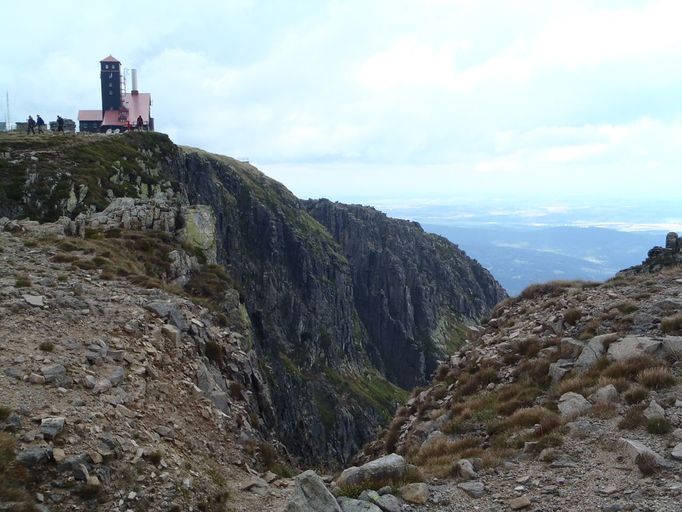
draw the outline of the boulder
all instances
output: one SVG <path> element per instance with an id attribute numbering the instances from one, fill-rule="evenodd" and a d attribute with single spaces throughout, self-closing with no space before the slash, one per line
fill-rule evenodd
<path id="1" fill-rule="evenodd" d="M 117 366 L 113 370 L 108 379 L 113 386 L 118 386 L 124 380 L 125 376 L 125 371 L 123 367 Z"/>
<path id="2" fill-rule="evenodd" d="M 362 500 L 353 499 L 345 497 L 339 497 L 337 501 L 342 511 L 343 512 L 382 512 L 380 508 L 376 505 L 372 503 Z"/>
<path id="3" fill-rule="evenodd" d="M 399 496 L 406 502 L 414 504 L 422 504 L 426 503 L 429 497 L 429 489 L 427 484 L 423 483 L 412 483 L 402 486 L 399 490 Z"/>
<path id="4" fill-rule="evenodd" d="M 661 347 L 661 341 L 655 340 L 645 336 L 627 336 L 623 340 L 611 344 L 608 349 L 607 356 L 611 361 L 619 361 L 646 354 L 651 355 L 655 354 Z"/>
<path id="5" fill-rule="evenodd" d="M 605 334 L 607 335 L 602 335 L 592 338 L 582 350 L 575 363 L 574 368 L 578 373 L 582 373 L 592 367 L 600 357 L 602 357 L 605 351 L 604 344 L 605 339 L 612 336 L 612 334 Z"/>
<path id="6" fill-rule="evenodd" d="M 645 418 L 649 420 L 660 419 L 665 419 L 665 411 L 655 400 L 651 400 L 650 404 L 642 413 Z"/>
<path id="7" fill-rule="evenodd" d="M 678 336 L 665 336 L 662 340 L 662 348 L 665 355 L 674 358 L 674 360 L 678 360 L 682 359 L 682 337 Z"/>
<path id="8" fill-rule="evenodd" d="M 464 459 L 460 459 L 454 464 L 453 469 L 454 473 L 458 476 L 465 480 L 471 480 L 477 478 L 477 474 L 471 461 Z"/>
<path id="9" fill-rule="evenodd" d="M 48 447 L 36 447 L 19 451 L 16 456 L 16 460 L 21 464 L 27 467 L 32 467 L 40 463 L 48 461 L 52 456 L 52 449 Z"/>
<path id="10" fill-rule="evenodd" d="M 41 367 L 41 372 L 44 378 L 45 378 L 45 382 L 49 383 L 57 381 L 61 381 L 66 375 L 66 370 L 64 366 L 60 364 L 55 364 Z"/>
<path id="11" fill-rule="evenodd" d="M 682 443 L 678 443 L 672 450 L 671 454 L 672 458 L 676 459 L 677 460 L 682 460 Z"/>
<path id="12" fill-rule="evenodd" d="M 577 393 L 571 392 L 566 392 L 559 398 L 558 407 L 563 417 L 575 417 L 580 415 L 587 411 L 591 406 L 590 402 L 583 396 Z"/>
<path id="13" fill-rule="evenodd" d="M 621 438 L 619 440 L 627 456 L 633 461 L 634 463 L 638 455 L 645 454 L 651 455 L 658 464 L 663 467 L 667 467 L 668 464 L 663 457 L 641 442 L 636 440 Z"/>
<path id="14" fill-rule="evenodd" d="M 561 359 L 551 364 L 550 363 L 549 372 L 548 372 L 554 383 L 558 382 L 572 369 L 574 365 L 572 360 L 565 359 Z"/>
<path id="15" fill-rule="evenodd" d="M 379 488 L 389 483 L 399 481 L 404 478 L 406 466 L 405 459 L 394 453 L 367 463 L 362 466 L 349 468 L 343 471 L 336 481 L 337 487 L 346 487 L 357 486 L 367 488 Z"/>
<path id="16" fill-rule="evenodd" d="M 65 417 L 48 417 L 41 420 L 40 431 L 44 435 L 49 438 L 54 438 L 63 430 L 65 422 Z"/>
<path id="17" fill-rule="evenodd" d="M 589 398 L 595 403 L 601 402 L 602 403 L 614 403 L 618 402 L 619 398 L 619 394 L 617 390 L 613 384 L 609 384 L 600 388 L 593 393 Z"/>
<path id="18" fill-rule="evenodd" d="M 295 489 L 284 509 L 284 512 L 342 512 L 342 510 L 334 497 L 325 486 L 321 478 L 313 470 L 308 470 L 296 477 L 295 482 Z"/>
<path id="19" fill-rule="evenodd" d="M 471 481 L 458 484 L 458 487 L 468 494 L 470 496 L 474 498 L 480 498 L 485 494 L 486 490 L 485 485 L 480 481 Z"/>
<path id="20" fill-rule="evenodd" d="M 518 497 L 513 499 L 508 502 L 512 510 L 518 510 L 530 507 L 531 503 L 530 499 L 525 495 Z"/>
<path id="21" fill-rule="evenodd" d="M 43 307 L 44 305 L 44 301 L 42 296 L 26 294 L 22 295 L 23 298 L 29 305 L 39 307 Z"/>

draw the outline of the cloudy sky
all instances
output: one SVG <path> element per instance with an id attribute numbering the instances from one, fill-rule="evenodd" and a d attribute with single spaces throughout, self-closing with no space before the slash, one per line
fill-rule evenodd
<path id="1" fill-rule="evenodd" d="M 325 197 L 349 201 L 445 202 L 484 201 L 502 198 L 564 205 L 584 201 L 679 199 L 682 141 L 682 3 L 678 0 L 257 0 L 132 2 L 3 1 L 2 13 L 5 42 L 0 49 L 0 89 L 9 91 L 12 120 L 23 120 L 31 112 L 53 120 L 58 113 L 75 119 L 78 109 L 99 107 L 99 60 L 112 53 L 126 67 L 139 69 L 140 91 L 152 93 L 157 129 L 168 133 L 175 142 L 247 159 L 303 197 Z"/>

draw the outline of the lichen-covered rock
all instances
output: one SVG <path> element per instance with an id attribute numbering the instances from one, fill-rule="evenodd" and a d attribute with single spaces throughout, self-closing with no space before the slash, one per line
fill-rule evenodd
<path id="1" fill-rule="evenodd" d="M 402 456 L 393 453 L 367 463 L 359 467 L 354 466 L 343 471 L 335 482 L 338 487 L 358 487 L 377 489 L 383 486 L 392 483 L 401 481 L 404 477 L 406 468 L 406 462 Z"/>
<path id="2" fill-rule="evenodd" d="M 283 512 L 342 512 L 341 508 L 334 497 L 325 486 L 321 478 L 313 470 L 308 470 L 296 477 L 294 491 L 286 505 Z"/>

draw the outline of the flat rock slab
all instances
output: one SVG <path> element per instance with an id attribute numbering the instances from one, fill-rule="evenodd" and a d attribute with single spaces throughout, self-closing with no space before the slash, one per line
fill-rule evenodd
<path id="1" fill-rule="evenodd" d="M 480 481 L 471 481 L 458 484 L 458 487 L 468 494 L 470 496 L 476 498 L 480 498 L 485 494 L 486 490 L 485 485 Z"/>
<path id="2" fill-rule="evenodd" d="M 627 336 L 621 341 L 613 343 L 608 347 L 607 356 L 611 361 L 619 361 L 646 354 L 653 354 L 657 352 L 662 345 L 661 341 L 654 340 L 645 336 Z"/>
<path id="3" fill-rule="evenodd" d="M 49 417 L 42 419 L 39 431 L 49 438 L 54 438 L 63 430 L 65 422 L 65 417 Z"/>
<path id="4" fill-rule="evenodd" d="M 677 460 L 682 460 L 682 443 L 678 443 L 673 449 L 671 454 L 672 458 L 676 459 Z"/>
<path id="5" fill-rule="evenodd" d="M 531 503 L 530 499 L 525 495 L 510 500 L 509 504 L 512 510 L 518 510 L 530 507 Z"/>
<path id="6" fill-rule="evenodd" d="M 44 305 L 44 300 L 42 296 L 25 294 L 22 297 L 26 303 L 27 303 L 32 306 L 39 307 L 43 307 Z"/>

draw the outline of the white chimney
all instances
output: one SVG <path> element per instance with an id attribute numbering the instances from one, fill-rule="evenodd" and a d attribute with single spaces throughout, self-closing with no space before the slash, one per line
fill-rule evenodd
<path id="1" fill-rule="evenodd" d="M 132 78 L 132 88 L 131 93 L 133 94 L 137 94 L 138 92 L 137 74 L 137 70 L 132 68 L 131 72 Z"/>

